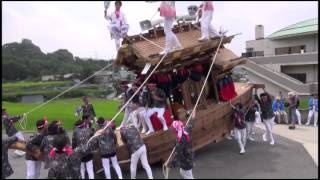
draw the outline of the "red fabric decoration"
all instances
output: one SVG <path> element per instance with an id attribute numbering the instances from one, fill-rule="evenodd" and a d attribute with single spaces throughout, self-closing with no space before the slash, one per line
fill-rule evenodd
<path id="1" fill-rule="evenodd" d="M 157 117 L 157 113 L 154 113 L 150 118 L 152 124 L 155 131 L 163 129 L 163 126 L 161 122 Z M 170 127 L 172 123 L 171 114 L 168 108 L 166 108 L 165 111 L 164 116 L 167 126 Z"/>
<path id="2" fill-rule="evenodd" d="M 229 82 L 228 78 L 225 78 L 225 91 L 226 91 L 225 95 L 225 99 L 226 101 L 231 99 L 232 95 L 232 92 L 233 94 L 230 84 L 230 80 Z"/>
<path id="3" fill-rule="evenodd" d="M 221 98 L 223 101 L 227 101 L 228 99 L 228 91 L 226 79 L 223 78 L 221 81 L 222 81 L 221 92 Z"/>
<path id="4" fill-rule="evenodd" d="M 230 78 L 230 82 L 229 85 L 230 83 L 229 87 L 230 85 L 230 90 L 232 93 L 231 97 L 229 98 L 231 99 L 237 96 L 237 92 L 236 94 L 234 83 L 231 77 Z"/>
<path id="5" fill-rule="evenodd" d="M 173 80 L 172 79 L 170 75 L 171 74 L 166 73 L 164 74 L 158 74 L 157 77 L 157 82 L 160 83 L 169 83 Z"/>
<path id="6" fill-rule="evenodd" d="M 196 64 L 191 67 L 192 71 L 199 72 L 197 73 L 202 73 L 203 72 L 203 68 L 202 64 Z"/>
<path id="7" fill-rule="evenodd" d="M 189 72 L 186 68 L 182 68 L 178 70 L 178 73 L 180 76 L 184 76 L 188 77 L 189 76 Z"/>

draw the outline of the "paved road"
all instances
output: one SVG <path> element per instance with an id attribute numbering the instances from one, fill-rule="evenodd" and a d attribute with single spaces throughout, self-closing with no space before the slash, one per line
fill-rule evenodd
<path id="1" fill-rule="evenodd" d="M 276 143 L 273 147 L 261 140 L 262 129 L 257 129 L 256 142 L 252 142 L 248 141 L 245 154 L 240 156 L 238 146 L 235 140 L 225 140 L 216 144 L 212 144 L 202 149 L 195 153 L 195 166 L 193 170 L 194 176 L 196 178 L 242 178 L 240 179 L 252 178 L 314 178 L 318 177 L 318 169 L 316 165 L 309 154 L 305 149 L 301 143 L 276 135 Z M 18 158 L 14 157 L 13 150 L 10 150 L 9 155 L 9 159 L 14 169 L 15 173 L 10 178 L 24 178 L 26 173 L 24 158 Z M 163 178 L 161 164 L 157 164 L 152 166 L 154 178 Z M 180 178 L 179 171 L 177 168 L 170 171 L 169 178 Z M 141 167 L 137 174 L 137 178 L 147 178 L 145 171 Z M 42 170 L 41 174 L 41 178 L 46 178 L 47 174 L 47 171 Z M 123 173 L 125 178 L 130 178 L 130 173 L 127 171 Z M 112 177 L 117 177 L 113 175 Z"/>

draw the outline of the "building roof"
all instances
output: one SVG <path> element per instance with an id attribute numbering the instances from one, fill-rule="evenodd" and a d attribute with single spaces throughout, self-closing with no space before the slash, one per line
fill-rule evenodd
<path id="1" fill-rule="evenodd" d="M 315 18 L 311 19 L 299 22 L 295 24 L 288 26 L 273 33 L 266 38 L 274 39 L 277 39 L 291 37 L 304 35 L 313 34 L 317 34 L 318 32 L 318 18 Z"/>

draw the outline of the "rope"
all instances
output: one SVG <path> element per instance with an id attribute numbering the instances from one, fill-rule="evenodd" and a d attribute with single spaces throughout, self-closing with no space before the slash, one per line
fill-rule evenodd
<path id="1" fill-rule="evenodd" d="M 28 117 L 27 119 L 28 114 L 29 114 L 37 109 L 38 109 L 43 106 L 47 104 L 55 99 L 59 97 L 76 87 L 80 85 L 81 84 L 94 76 L 99 73 L 113 65 L 112 63 L 111 63 L 100 70 L 96 72 L 92 75 L 83 80 L 66 90 L 62 92 L 53 98 L 37 106 L 26 113 L 23 114 L 23 119 L 20 123 L 21 128 L 24 129 L 26 128 L 27 121 Z M 24 128 L 22 125 L 22 121 L 24 121 Z"/>
<path id="2" fill-rule="evenodd" d="M 216 58 L 222 42 L 223 38 L 223 36 L 221 36 L 221 39 L 217 48 L 217 50 L 214 57 L 213 61 L 212 61 L 208 72 L 206 76 L 206 78 L 203 85 L 202 86 L 201 90 L 198 97 L 195 105 L 189 116 L 187 121 L 186 124 L 187 125 L 191 119 L 192 115 L 194 112 L 199 102 L 204 89 L 206 83 L 208 79 L 214 63 Z M 165 163 L 164 162 L 163 169 L 163 173 L 165 177 L 165 179 L 168 179 L 169 171 L 170 170 L 166 171 L 165 167 L 166 168 L 175 150 L 175 146 L 171 153 L 169 157 Z"/>
<path id="3" fill-rule="evenodd" d="M 169 52 L 166 52 L 161 59 L 157 64 L 155 67 L 144 81 L 140 86 L 129 99 L 121 108 L 116 114 L 103 129 L 104 131 L 116 118 L 124 109 L 134 97 L 140 90 L 148 80 L 158 67 L 165 58 L 168 53 Z M 95 135 L 91 137 L 87 143 L 87 145 L 96 137 L 99 135 Z"/>
<path id="4" fill-rule="evenodd" d="M 27 117 L 25 113 L 24 113 L 22 118 L 23 119 L 19 121 L 19 126 L 20 124 L 21 129 L 25 130 L 26 129 L 27 121 Z"/>

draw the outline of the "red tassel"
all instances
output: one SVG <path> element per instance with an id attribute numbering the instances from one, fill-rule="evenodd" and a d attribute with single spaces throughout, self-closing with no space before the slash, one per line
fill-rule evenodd
<path id="1" fill-rule="evenodd" d="M 51 157 L 55 157 L 56 152 L 55 154 L 55 152 L 56 148 L 52 148 L 49 153 L 50 158 Z"/>
<path id="2" fill-rule="evenodd" d="M 63 148 L 63 150 L 66 154 L 70 156 L 71 155 L 73 151 L 71 147 L 69 146 L 67 146 Z"/>

